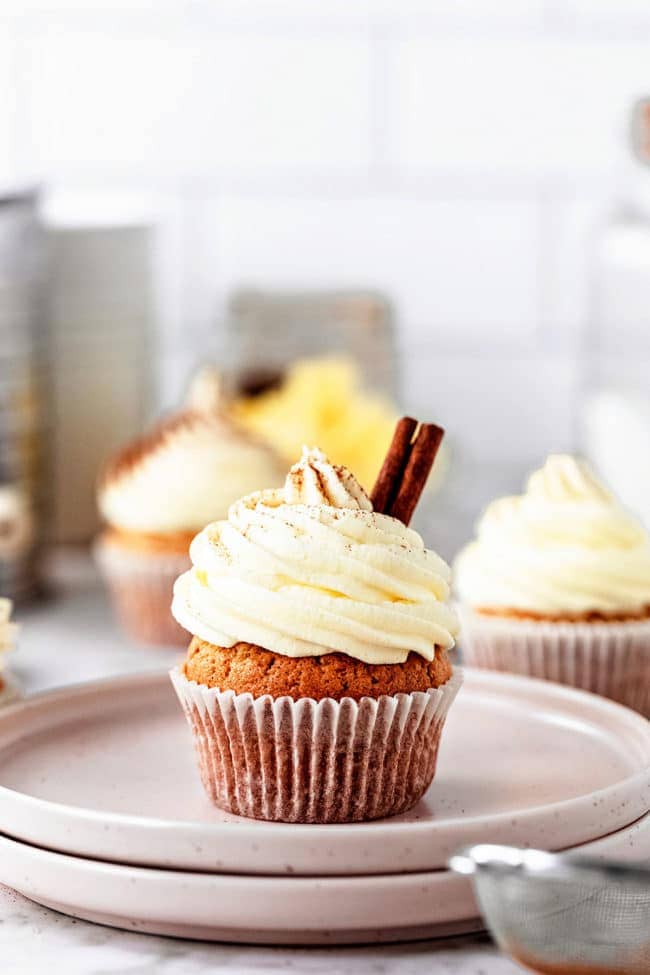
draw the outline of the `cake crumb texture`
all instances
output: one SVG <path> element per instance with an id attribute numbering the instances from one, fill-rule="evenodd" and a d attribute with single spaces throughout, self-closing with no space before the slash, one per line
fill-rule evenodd
<path id="1" fill-rule="evenodd" d="M 475 607 L 475 612 L 482 616 L 489 616 L 502 618 L 540 622 L 565 623 L 614 623 L 640 621 L 650 618 L 650 604 L 634 612 L 625 612 L 609 613 L 598 610 L 579 613 L 546 613 L 510 608 Z"/>
<path id="2" fill-rule="evenodd" d="M 233 691 L 238 694 L 248 692 L 257 698 L 268 693 L 274 698 L 288 696 L 296 700 L 305 696 L 318 700 L 326 698 L 337 700 L 347 697 L 355 699 L 421 691 L 442 686 L 451 678 L 452 668 L 446 652 L 438 648 L 431 662 L 412 651 L 405 662 L 400 664 L 368 664 L 338 652 L 312 657 L 289 657 L 246 642 L 240 642 L 226 649 L 194 637 L 189 647 L 183 671 L 187 678 L 205 686 Z"/>

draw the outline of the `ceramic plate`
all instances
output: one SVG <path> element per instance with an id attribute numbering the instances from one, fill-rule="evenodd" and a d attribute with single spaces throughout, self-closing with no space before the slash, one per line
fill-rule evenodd
<path id="1" fill-rule="evenodd" d="M 212 807 L 201 789 L 188 728 L 166 674 L 130 676 L 69 688 L 31 698 L 0 712 L 0 823 L 4 834 L 41 847 L 120 863 L 243 874 L 364 875 L 441 869 L 459 846 L 480 841 L 561 849 L 601 837 L 635 821 L 650 809 L 650 724 L 640 716 L 600 698 L 549 683 L 469 669 L 444 731 L 437 777 L 422 802 L 407 815 L 373 823 L 329 826 L 271 824 L 232 817 Z"/>
<path id="2" fill-rule="evenodd" d="M 445 870 L 394 875 L 345 877 L 265 877 L 199 873 L 119 865 L 46 851 L 0 836 L 0 880 L 41 904 L 81 918 L 131 930 L 193 938 L 248 943 L 313 944 L 367 943 L 439 936 L 482 928 L 469 878 L 456 876 Z M 643 820 L 580 850 L 604 858 L 650 860 L 650 815 Z"/>

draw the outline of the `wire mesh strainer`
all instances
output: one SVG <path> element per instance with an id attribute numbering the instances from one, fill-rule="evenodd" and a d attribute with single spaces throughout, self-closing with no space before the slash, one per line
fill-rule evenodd
<path id="1" fill-rule="evenodd" d="M 521 963 L 535 971 L 554 975 L 650 975 L 650 869 L 534 850 L 482 844 L 462 851 L 451 859 L 450 866 L 456 872 L 472 876 L 480 909 L 499 946 Z"/>

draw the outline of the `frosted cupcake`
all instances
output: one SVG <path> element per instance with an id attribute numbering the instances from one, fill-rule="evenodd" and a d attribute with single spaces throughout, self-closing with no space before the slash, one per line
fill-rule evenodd
<path id="1" fill-rule="evenodd" d="M 304 450 L 302 460 L 290 469 L 284 488 L 249 494 L 231 507 L 227 519 L 209 525 L 191 545 L 192 569 L 177 580 L 172 608 L 177 621 L 193 635 L 184 665 L 172 672 L 172 679 L 193 731 L 203 783 L 214 803 L 234 813 L 262 819 L 298 822 L 340 822 L 373 819 L 402 812 L 417 803 L 433 778 L 443 722 L 461 681 L 447 658 L 457 632 L 457 618 L 448 604 L 450 568 L 396 517 L 375 512 L 369 498 L 349 470 L 332 465 L 319 450 Z"/>
<path id="2" fill-rule="evenodd" d="M 187 635 L 171 616 L 170 605 L 173 584 L 178 575 L 189 567 L 189 544 L 196 533 L 208 522 L 225 516 L 232 501 L 264 483 L 282 484 L 283 468 L 272 450 L 241 431 L 235 424 L 219 412 L 217 404 L 199 397 L 195 386 L 191 405 L 183 412 L 159 424 L 151 433 L 127 446 L 105 466 L 98 488 L 98 505 L 106 526 L 96 545 L 96 553 L 112 595 L 115 608 L 124 628 L 136 641 L 157 644 L 184 645 Z"/>
<path id="3" fill-rule="evenodd" d="M 477 539 L 460 552 L 455 565 L 456 584 L 462 603 L 464 660 L 469 664 L 550 679 L 602 694 L 650 716 L 650 537 L 642 524 L 621 505 L 582 462 L 570 456 L 553 455 L 530 478 L 524 495 L 500 499 L 489 505 L 478 524 Z"/>

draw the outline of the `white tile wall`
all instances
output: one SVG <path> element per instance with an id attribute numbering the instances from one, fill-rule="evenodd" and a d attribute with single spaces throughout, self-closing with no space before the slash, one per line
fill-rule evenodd
<path id="1" fill-rule="evenodd" d="M 0 184 L 14 177 L 17 160 L 16 158 L 17 148 L 15 144 L 17 106 L 14 79 L 16 63 L 16 42 L 12 34 L 4 25 L 0 24 Z"/>
<path id="2" fill-rule="evenodd" d="M 555 23 L 578 32 L 583 31 L 605 34 L 610 37 L 615 34 L 626 36 L 650 22 L 650 8 L 645 0 L 547 0 L 547 16 Z"/>
<path id="3" fill-rule="evenodd" d="M 625 114 L 632 99 L 650 90 L 650 6 L 646 0 L 359 0 L 139 0 L 5 0 L 0 7 L 0 156 L 42 173 L 55 193 L 78 189 L 100 193 L 116 187 L 163 196 L 159 269 L 161 399 L 168 404 L 179 394 L 189 368 L 205 348 L 218 348 L 218 328 L 228 290 L 243 283 L 272 287 L 372 286 L 388 292 L 398 308 L 400 354 L 408 380 L 408 406 L 441 414 L 455 433 L 459 455 L 484 468 L 492 456 L 492 482 L 509 480 L 549 449 L 572 445 L 574 437 L 580 334 L 590 316 L 589 255 L 594 228 L 623 181 Z"/>
<path id="4" fill-rule="evenodd" d="M 90 170 L 106 173 L 182 166 L 191 161 L 193 140 L 196 135 L 197 120 L 187 112 L 194 70 L 198 57 L 196 44 L 168 37 L 128 37 L 89 30 L 75 32 L 52 30 L 27 39 L 23 69 L 29 101 L 25 108 L 30 116 L 31 153 L 40 172 L 54 174 L 58 182 L 66 182 L 66 173 L 75 174 Z"/>
<path id="5" fill-rule="evenodd" d="M 506 465 L 514 459 L 523 469 L 539 463 L 547 452 L 571 449 L 574 433 L 571 418 L 574 405 L 576 365 L 569 357 L 544 355 L 507 355 L 490 352 L 475 356 L 441 355 L 437 347 L 425 344 L 415 347 L 409 369 L 409 381 L 405 390 L 406 404 L 414 412 L 438 417 L 449 433 L 449 440 L 464 460 L 482 468 L 491 465 Z"/>
<path id="6" fill-rule="evenodd" d="M 298 281 L 305 287 L 365 286 L 387 291 L 398 305 L 404 345 L 423 337 L 435 338 L 442 348 L 470 347 L 490 335 L 496 344 L 512 343 L 515 347 L 529 343 L 537 328 L 537 207 L 533 201 L 462 199 L 452 201 L 405 197 L 372 196 L 367 198 L 296 199 L 291 197 L 257 198 L 227 198 L 214 203 L 215 249 L 212 259 L 221 296 L 240 284 L 290 287 Z"/>
<path id="7" fill-rule="evenodd" d="M 487 44 L 484 38 L 459 39 L 415 34 L 398 41 L 394 46 L 395 80 L 400 111 L 395 120 L 394 150 L 396 164 L 408 166 L 459 166 L 477 170 L 504 165 L 510 168 L 535 164 L 540 155 L 540 115 L 542 107 L 543 63 L 537 42 L 496 40 Z"/>
<path id="8" fill-rule="evenodd" d="M 542 331 L 548 347 L 568 354 L 577 353 L 593 309 L 591 287 L 593 283 L 593 257 L 599 230 L 607 217 L 608 206 L 604 201 L 582 196 L 572 199 L 557 199 L 551 196 L 540 205 L 541 230 L 540 235 L 541 264 L 544 276 L 541 285 L 541 313 Z"/>
<path id="9" fill-rule="evenodd" d="M 193 81 L 194 89 L 203 93 L 202 104 L 196 115 L 197 130 L 190 145 L 206 165 L 291 167 L 309 166 L 332 167 L 368 165 L 370 161 L 371 58 L 369 41 L 363 37 L 320 36 L 312 34 L 264 37 L 228 33 L 211 38 L 202 45 Z"/>
<path id="10" fill-rule="evenodd" d="M 569 166 L 578 173 L 583 169 L 604 168 L 622 163 L 626 157 L 627 109 L 638 97 L 650 91 L 650 34 L 644 30 L 637 39 L 592 41 L 588 39 L 554 42 L 544 47 L 544 82 L 543 99 L 548 118 L 543 131 L 544 142 L 542 160 L 548 164 L 561 169 Z"/>

